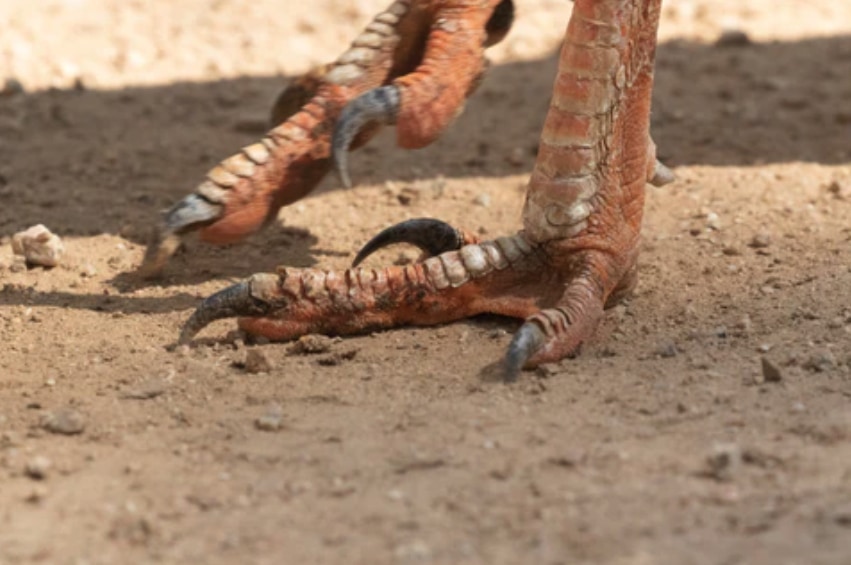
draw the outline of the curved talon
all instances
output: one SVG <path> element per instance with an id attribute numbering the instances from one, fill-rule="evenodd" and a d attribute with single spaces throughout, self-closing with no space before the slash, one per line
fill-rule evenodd
<path id="1" fill-rule="evenodd" d="M 344 186 L 350 188 L 351 184 L 347 166 L 347 155 L 349 148 L 357 135 L 367 124 L 374 123 L 390 125 L 395 123 L 401 103 L 399 89 L 391 84 L 373 89 L 361 95 L 346 105 L 341 114 L 334 129 L 331 147 L 331 155 L 334 166 Z"/>
<path id="2" fill-rule="evenodd" d="M 449 224 L 440 220 L 428 218 L 418 218 L 401 222 L 383 230 L 366 243 L 357 254 L 351 266 L 356 267 L 369 256 L 380 249 L 396 243 L 406 243 L 414 245 L 427 253 L 432 257 L 448 251 L 459 250 L 466 242 L 463 233 Z"/>
<path id="3" fill-rule="evenodd" d="M 164 227 L 156 232 L 147 248 L 142 264 L 137 271 L 145 278 L 152 278 L 158 276 L 170 258 L 180 246 L 181 242 L 180 235 L 195 228 L 208 224 L 220 218 L 223 212 L 223 206 L 209 201 L 197 194 L 191 194 L 180 201 L 166 212 L 164 218 Z"/>
<path id="4" fill-rule="evenodd" d="M 268 313 L 270 309 L 269 304 L 254 297 L 251 291 L 251 279 L 233 285 L 206 298 L 184 325 L 178 340 L 178 344 L 187 344 L 202 329 L 214 321 L 225 318 L 245 316 L 261 316 Z"/>
<path id="5" fill-rule="evenodd" d="M 514 4 L 512 0 L 503 0 L 494 10 L 486 25 L 486 29 L 487 35 L 485 43 L 485 47 L 490 47 L 502 41 L 509 31 L 514 21 L 515 9 Z"/>
<path id="6" fill-rule="evenodd" d="M 649 179 L 650 184 L 656 187 L 660 187 L 668 184 L 676 180 L 676 176 L 674 172 L 660 161 L 656 159 L 653 177 Z"/>
<path id="7" fill-rule="evenodd" d="M 514 336 L 509 346 L 503 361 L 503 377 L 506 382 L 512 382 L 516 381 L 520 373 L 526 364 L 539 349 L 545 344 L 547 338 L 543 330 L 535 322 L 525 322 L 520 328 Z"/>
<path id="8" fill-rule="evenodd" d="M 164 221 L 166 231 L 177 234 L 183 233 L 204 224 L 208 224 L 221 216 L 224 208 L 221 204 L 211 202 L 197 194 L 191 194 L 177 203 L 165 213 Z"/>

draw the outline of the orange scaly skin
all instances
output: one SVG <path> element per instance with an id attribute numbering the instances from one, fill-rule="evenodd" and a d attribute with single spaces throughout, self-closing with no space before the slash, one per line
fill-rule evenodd
<path id="1" fill-rule="evenodd" d="M 167 214 L 165 224 L 149 247 L 141 271 L 146 276 L 158 275 L 180 243 L 180 235 L 197 230 L 202 240 L 215 244 L 227 244 L 241 240 L 275 218 L 280 208 L 309 194 L 330 169 L 330 136 L 343 108 L 356 97 L 376 87 L 390 84 L 398 87 L 403 103 L 396 119 L 399 145 L 408 148 L 422 147 L 437 138 L 478 83 L 485 67 L 484 47 L 502 38 L 488 38 L 487 24 L 500 0 L 398 0 L 375 18 L 337 61 L 305 76 L 282 94 L 271 114 L 275 125 L 262 141 L 226 159 L 211 170 L 206 181 Z M 355 141 L 355 146 L 364 144 L 376 131 L 374 127 L 362 132 Z"/>
<path id="2" fill-rule="evenodd" d="M 636 265 L 646 182 L 669 182 L 670 172 L 656 162 L 654 146 L 649 135 L 650 104 L 660 0 L 577 0 L 567 29 L 552 98 L 524 208 L 524 230 L 516 235 L 479 243 L 457 237 L 455 248 L 411 266 L 376 269 L 352 269 L 339 273 L 310 269 L 282 269 L 276 274 L 259 274 L 206 300 L 187 323 L 180 338 L 185 342 L 211 320 L 240 315 L 240 327 L 249 333 L 283 341 L 310 332 L 347 334 L 402 324 L 436 324 L 487 312 L 527 319 L 510 345 L 504 364 L 506 379 L 514 379 L 521 368 L 554 361 L 573 353 L 593 333 L 607 307 L 629 292 L 636 283 Z M 408 75 L 400 114 L 400 139 L 403 144 L 427 141 L 444 126 L 449 103 L 460 105 L 464 95 L 447 83 L 445 90 L 433 87 L 439 77 L 461 78 L 439 70 L 440 57 L 432 57 L 420 77 Z M 457 16 L 438 25 L 442 29 L 470 29 L 465 17 L 474 13 L 469 2 L 441 2 L 461 6 L 457 13 L 450 10 L 443 17 Z M 428 48 L 447 52 L 440 43 L 453 37 L 434 34 Z M 444 93 L 436 111 L 424 103 L 437 92 Z M 478 72 L 474 66 L 459 65 L 466 73 Z"/>

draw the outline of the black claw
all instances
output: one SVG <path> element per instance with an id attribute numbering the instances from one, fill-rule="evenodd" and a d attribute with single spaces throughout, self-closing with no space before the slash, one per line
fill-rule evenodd
<path id="1" fill-rule="evenodd" d="M 347 163 L 348 150 L 357 135 L 367 124 L 376 123 L 387 125 L 395 123 L 400 105 L 400 96 L 398 88 L 392 85 L 387 85 L 370 90 L 350 102 L 343 110 L 334 130 L 332 139 L 331 154 L 334 166 L 344 186 L 351 187 L 351 181 L 348 174 Z"/>
<path id="2" fill-rule="evenodd" d="M 246 280 L 218 292 L 205 299 L 183 326 L 178 342 L 186 345 L 202 329 L 214 321 L 225 318 L 245 316 L 260 316 L 269 312 L 269 305 L 253 296 L 251 292 L 251 280 Z"/>
<path id="3" fill-rule="evenodd" d="M 398 243 L 405 243 L 414 245 L 433 256 L 449 251 L 460 249 L 464 244 L 464 239 L 461 233 L 449 224 L 439 220 L 428 218 L 418 218 L 401 222 L 383 230 L 366 243 L 357 254 L 353 262 L 353 267 L 358 265 L 370 255 L 383 247 Z"/>
<path id="4" fill-rule="evenodd" d="M 674 172 L 660 161 L 658 159 L 655 164 L 654 175 L 649 181 L 653 186 L 660 187 L 668 184 L 676 180 L 676 176 Z"/>
<path id="5" fill-rule="evenodd" d="M 191 194 L 180 201 L 167 211 L 164 219 L 167 232 L 181 234 L 195 227 L 208 224 L 221 217 L 224 206 L 209 201 L 197 194 Z"/>
<path id="6" fill-rule="evenodd" d="M 486 25 L 487 38 L 486 38 L 485 47 L 489 47 L 501 41 L 508 33 L 514 21 L 515 8 L 512 0 L 503 0 L 494 10 Z"/>
<path id="7" fill-rule="evenodd" d="M 191 194 L 183 199 L 166 212 L 164 218 L 164 226 L 155 232 L 150 239 L 143 262 L 138 271 L 144 278 L 155 278 L 160 274 L 169 259 L 181 245 L 181 235 L 195 228 L 212 223 L 221 216 L 223 209 L 221 205 L 210 202 L 197 194 Z"/>
<path id="8" fill-rule="evenodd" d="M 543 346 L 546 341 L 546 336 L 539 326 L 533 322 L 526 322 L 520 328 L 514 336 L 509 346 L 503 361 L 503 377 L 506 382 L 512 382 L 516 381 L 520 373 L 530 358 Z"/>

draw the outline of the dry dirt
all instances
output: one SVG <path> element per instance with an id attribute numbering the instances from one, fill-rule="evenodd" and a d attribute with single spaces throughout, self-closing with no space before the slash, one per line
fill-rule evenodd
<path id="1" fill-rule="evenodd" d="M 240 278 L 277 265 L 344 267 L 372 233 L 404 217 L 437 216 L 492 236 L 517 230 L 523 191 L 549 96 L 558 42 L 570 9 L 564 0 L 517 0 L 518 22 L 506 42 L 493 50 L 494 69 L 445 138 L 426 150 L 409 153 L 394 148 L 391 131 L 352 158 L 357 188 L 346 192 L 330 177 L 313 196 L 281 212 L 278 222 L 244 244 L 219 250 L 191 241 L 159 285 L 143 285 L 129 274 L 142 259 L 144 235 L 162 210 L 189 192 L 213 163 L 256 138 L 271 101 L 288 79 L 338 54 L 384 0 L 147 0 L 5 0 L 0 3 L 0 79 L 12 79 L 0 97 L 0 561 L 14 563 L 531 563 L 702 564 L 851 563 L 851 3 L 834 1 L 671 0 L 664 9 L 652 128 L 662 156 L 680 177 L 672 186 L 649 190 L 640 289 L 628 303 L 613 310 L 582 355 L 504 385 L 480 377 L 482 369 L 501 355 L 517 323 L 488 317 L 431 329 L 401 329 L 330 342 L 326 353 L 294 355 L 287 344 L 247 345 L 234 338 L 231 321 L 211 325 L 191 349 L 171 349 L 180 326 L 201 298 Z M 52 270 L 26 269 L 12 257 L 9 235 L 40 222 L 64 237 L 66 263 Z M 259 351 L 272 367 L 256 373 L 244 367 Z M 376 262 L 415 257 L 408 250 L 392 250 Z M 765 382 L 762 357 L 780 373 Z"/>

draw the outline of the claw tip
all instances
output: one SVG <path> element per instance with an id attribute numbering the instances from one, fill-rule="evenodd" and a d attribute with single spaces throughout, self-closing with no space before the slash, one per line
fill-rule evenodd
<path id="1" fill-rule="evenodd" d="M 179 235 L 169 231 L 155 231 L 152 236 L 141 265 L 136 270 L 137 274 L 145 279 L 153 279 L 160 276 L 168 261 L 174 254 L 181 245 L 181 239 Z"/>
<path id="2" fill-rule="evenodd" d="M 542 346 L 546 341 L 546 336 L 539 326 L 533 322 L 527 322 L 522 325 L 513 338 L 509 346 L 502 364 L 503 378 L 506 383 L 515 382 L 518 378 L 520 373 L 534 355 Z"/>

